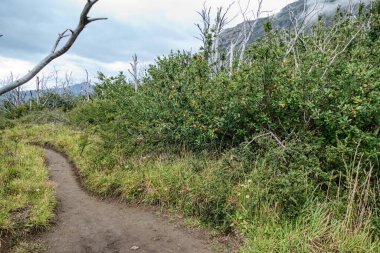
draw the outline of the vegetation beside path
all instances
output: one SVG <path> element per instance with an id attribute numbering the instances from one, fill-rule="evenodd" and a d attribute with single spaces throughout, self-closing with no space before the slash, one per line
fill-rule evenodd
<path id="1" fill-rule="evenodd" d="M 126 156 L 115 151 L 107 152 L 102 148 L 104 144 L 101 139 L 83 131 L 73 130 L 69 127 L 61 124 L 46 124 L 17 127 L 6 131 L 5 135 L 12 139 L 22 140 L 23 143 L 34 142 L 51 145 L 66 154 L 78 168 L 86 188 L 102 197 L 120 197 L 128 203 L 157 205 L 163 208 L 173 210 L 186 216 L 195 218 L 205 225 L 216 227 L 225 231 L 232 231 L 245 235 L 247 242 L 240 252 L 378 252 L 380 244 L 378 240 L 373 240 L 369 220 L 364 219 L 360 220 L 355 212 L 364 210 L 355 207 L 353 202 L 342 207 L 343 197 L 335 196 L 336 205 L 344 209 L 347 216 L 343 217 L 326 202 L 317 203 L 311 197 L 305 204 L 299 216 L 293 221 L 281 218 L 280 211 L 263 200 L 257 199 L 255 195 L 269 190 L 269 186 L 257 183 L 256 179 L 259 175 L 254 172 L 245 175 L 243 179 L 236 181 L 233 176 L 225 171 L 225 164 L 229 158 L 234 163 L 231 153 L 220 157 L 202 156 L 183 151 L 181 155 L 165 154 L 153 154 L 145 156 Z M 350 191 L 350 195 L 358 199 L 367 186 L 356 184 L 354 176 L 350 184 L 354 187 Z"/>
<path id="2" fill-rule="evenodd" d="M 188 217 L 195 217 L 200 223 L 227 233 L 240 233 L 246 240 L 240 252 L 351 252 L 380 253 L 380 101 L 380 1 L 375 1 L 369 6 L 359 5 L 355 14 L 338 9 L 333 19 L 326 20 L 322 17 L 305 33 L 277 30 L 269 22 L 264 25 L 265 35 L 250 46 L 243 58 L 227 63 L 223 53 L 218 60 L 212 58 L 213 29 L 205 37 L 205 46 L 198 52 L 173 52 L 167 56 L 160 57 L 147 69 L 136 91 L 123 73 L 113 77 L 108 77 L 100 73 L 91 98 L 55 95 L 53 103 L 40 104 L 36 101 L 15 106 L 4 104 L 0 121 L 0 129 L 9 128 L 1 134 L 21 143 L 47 143 L 64 152 L 77 166 L 86 188 L 100 196 L 121 198 L 127 203 L 147 204 L 173 210 Z"/>
<path id="3" fill-rule="evenodd" d="M 54 193 L 54 187 L 53 183 L 49 181 L 48 171 L 45 162 L 43 150 L 34 146 L 27 145 L 22 140 L 22 136 L 11 136 L 7 133 L 1 132 L 0 139 L 0 237 L 1 243 L 0 252 L 7 252 L 7 248 L 13 244 L 18 244 L 14 252 L 23 252 L 23 248 L 27 246 L 31 250 L 37 245 L 26 245 L 23 241 L 27 234 L 47 228 L 54 217 L 54 210 L 56 203 Z"/>

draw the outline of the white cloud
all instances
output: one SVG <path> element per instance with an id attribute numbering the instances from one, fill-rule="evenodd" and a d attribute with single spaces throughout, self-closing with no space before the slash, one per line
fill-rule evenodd
<path id="1" fill-rule="evenodd" d="M 15 78 L 16 77 L 26 73 L 25 72 L 33 68 L 33 63 L 26 61 L 18 59 L 10 58 L 8 58 L 0 56 L 0 75 L 1 79 L 9 78 L 12 74 Z"/>
<path id="2" fill-rule="evenodd" d="M 199 19 L 197 12 L 202 8 L 204 0 L 100 0 L 96 5 L 90 14 L 93 17 L 100 17 L 104 16 L 110 18 L 110 22 L 108 24 L 112 25 L 112 19 L 137 28 L 137 31 L 148 31 L 155 30 L 159 34 L 161 29 L 169 27 L 173 28 L 162 31 L 164 38 L 159 39 L 171 47 L 177 46 L 175 49 L 185 48 L 183 49 L 197 48 L 197 44 L 193 37 L 197 32 L 194 25 Z M 96 52 L 86 53 L 87 57 L 80 56 L 80 51 L 75 51 L 76 54 L 71 53 L 65 55 L 51 63 L 47 68 L 42 71 L 39 75 L 48 75 L 56 68 L 62 76 L 67 72 L 71 72 L 76 82 L 83 81 L 85 74 L 85 67 L 89 72 L 91 77 L 94 81 L 97 71 L 101 71 L 109 75 L 113 75 L 121 71 L 126 72 L 130 65 L 119 58 L 109 62 L 95 60 Z M 14 76 L 20 76 L 25 74 L 37 63 L 19 59 L 15 55 L 9 54 L 8 57 L 0 56 L 0 80 L 5 80 L 12 72 Z M 134 39 L 143 47 L 138 47 L 137 54 L 141 54 L 145 58 L 143 49 L 147 49 L 145 55 L 151 55 L 153 51 L 158 54 L 164 54 L 168 52 L 151 49 L 152 45 L 159 47 L 160 43 L 152 44 L 151 42 L 156 40 L 152 33 L 145 36 L 140 34 L 139 37 L 118 37 L 116 33 L 114 38 L 107 37 L 112 45 L 116 47 L 115 52 L 120 53 L 126 50 L 121 47 L 117 47 L 120 43 L 128 45 Z M 293 0 L 264 0 L 263 10 L 268 11 L 278 11 Z M 64 4 L 62 12 L 72 11 L 79 12 L 87 0 L 66 0 Z M 207 5 L 215 8 L 221 6 L 227 7 L 233 0 L 208 0 Z M 93 30 L 87 29 L 89 33 L 95 33 L 94 39 L 103 34 L 96 33 L 95 25 Z M 231 17 L 238 13 L 238 8 L 235 3 L 235 7 L 231 11 Z M 34 88 L 34 81 L 32 81 L 25 87 L 30 88 Z M 230 25 L 238 23 L 242 20 L 237 18 Z M 252 0 L 252 9 L 255 9 L 256 0 Z M 124 30 L 118 32 L 121 34 L 129 32 Z M 144 64 L 152 63 L 153 59 L 146 59 L 150 61 Z M 241 0 L 243 4 L 250 0 Z M 173 37 L 169 36 L 173 33 L 178 33 Z M 116 38 L 117 43 L 112 44 Z M 117 28 L 122 29 L 123 25 Z M 150 40 L 145 40 L 147 36 Z M 128 52 L 132 50 L 128 48 Z"/>
<path id="3" fill-rule="evenodd" d="M 102 0 L 97 3 L 92 12 L 92 15 L 105 16 L 127 22 L 131 24 L 142 25 L 148 25 L 151 23 L 158 23 L 170 21 L 173 26 L 192 25 L 198 20 L 198 16 L 196 12 L 202 9 L 203 4 L 206 0 L 127 0 Z M 288 4 L 296 0 L 264 0 L 263 5 L 263 10 L 265 11 L 276 12 Z M 231 10 L 231 17 L 238 13 L 239 9 L 237 3 L 239 0 L 207 0 L 206 5 L 215 8 L 222 6 L 226 7 L 233 3 L 234 3 L 233 8 Z M 79 7 L 84 4 L 84 0 L 69 0 Z M 254 11 L 257 7 L 257 1 L 253 0 L 251 6 Z M 236 18 L 232 24 L 232 25 L 242 21 L 241 18 Z M 240 0 L 242 4 L 243 6 L 247 4 L 249 0 Z"/>
<path id="4" fill-rule="evenodd" d="M 66 73 L 71 74 L 73 78 L 73 84 L 84 81 L 86 76 L 85 71 L 86 69 L 89 73 L 89 77 L 94 81 L 97 77 L 97 72 L 99 71 L 104 73 L 107 75 L 115 75 L 120 71 L 127 72 L 130 67 L 129 63 L 120 61 L 112 62 L 104 62 L 71 54 L 67 54 L 57 59 L 49 65 L 36 76 L 40 77 L 45 76 L 45 77 L 50 76 L 56 71 L 58 71 L 59 78 L 63 79 Z M 8 80 L 11 74 L 16 79 L 27 73 L 28 70 L 32 69 L 35 64 L 36 63 L 12 58 L 0 57 L 0 62 L 1 66 L 0 71 L 0 79 L 3 83 Z M 22 87 L 25 89 L 35 89 L 35 81 L 31 80 L 31 81 Z M 50 86 L 54 80 L 52 78 Z"/>

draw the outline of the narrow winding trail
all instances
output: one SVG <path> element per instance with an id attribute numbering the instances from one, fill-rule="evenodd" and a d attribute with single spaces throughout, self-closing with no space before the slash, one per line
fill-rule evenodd
<path id="1" fill-rule="evenodd" d="M 163 253 L 167 252 L 190 253 L 210 253 L 209 246 L 199 235 L 188 233 L 172 224 L 158 217 L 151 212 L 135 208 L 131 208 L 112 202 L 101 201 L 83 191 L 77 181 L 71 165 L 61 154 L 51 150 L 46 150 L 46 157 L 49 164 L 51 176 L 56 185 L 57 197 L 60 203 L 57 223 L 53 230 L 42 235 L 39 239 L 48 246 L 48 253 L 115 253 L 142 252 Z"/>

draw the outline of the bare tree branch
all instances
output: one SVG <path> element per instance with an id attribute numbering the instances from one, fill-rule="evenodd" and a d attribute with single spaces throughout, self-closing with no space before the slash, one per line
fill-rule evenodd
<path id="1" fill-rule="evenodd" d="M 351 38 L 343 48 L 342 50 L 334 54 L 332 58 L 330 60 L 327 67 L 325 69 L 323 74 L 321 78 L 322 79 L 326 76 L 329 70 L 329 69 L 335 61 L 338 56 L 344 53 L 347 49 L 360 33 L 364 28 L 363 24 L 358 30 Z M 337 51 L 338 47 L 337 47 L 335 51 Z"/>
<path id="2" fill-rule="evenodd" d="M 57 34 L 59 35 L 55 44 L 51 52 L 52 53 L 54 53 L 56 50 L 61 40 L 66 37 L 67 37 L 71 35 L 65 34 L 69 31 L 71 31 L 71 34 L 73 34 L 73 31 L 69 29 L 66 29 L 63 33 Z"/>
<path id="3" fill-rule="evenodd" d="M 253 10 L 252 13 L 253 13 L 252 17 L 247 17 L 247 11 L 250 7 L 251 1 L 249 1 L 245 9 L 242 8 L 240 1 L 238 2 L 241 13 L 244 19 L 243 26 L 242 37 L 243 37 L 240 50 L 239 63 L 240 64 L 243 62 L 244 54 L 246 50 L 247 45 L 259 21 L 259 18 L 262 12 L 262 8 L 263 0 L 257 0 L 258 7 L 256 13 Z M 253 19 L 254 20 L 252 24 L 249 21 Z"/>
<path id="4" fill-rule="evenodd" d="M 130 73 L 133 78 L 133 82 L 135 90 L 136 93 L 138 90 L 138 86 L 140 83 L 139 77 L 138 74 L 138 67 L 139 61 L 138 63 L 138 58 L 137 54 L 134 54 L 132 57 L 133 62 L 131 64 L 130 62 L 131 68 L 132 69 L 127 71 Z"/>
<path id="5" fill-rule="evenodd" d="M 199 39 L 203 45 L 202 49 L 205 59 L 214 73 L 218 73 L 222 68 L 222 63 L 219 46 L 221 35 L 223 31 L 225 26 L 231 21 L 228 17 L 229 12 L 234 3 L 233 1 L 227 8 L 220 7 L 216 9 L 216 16 L 213 22 L 211 19 L 211 7 L 207 7 L 205 2 L 201 11 L 197 12 L 201 18 L 202 22 L 201 24 L 195 24 L 200 32 L 200 36 L 195 38 Z"/>
<path id="6" fill-rule="evenodd" d="M 207 7 L 205 2 L 204 2 L 202 11 L 196 12 L 200 15 L 202 22 L 201 24 L 196 24 L 196 26 L 200 32 L 199 37 L 195 37 L 198 39 L 202 42 L 203 46 L 203 50 L 205 53 L 205 57 L 208 61 L 208 55 L 207 55 L 211 50 L 211 46 L 209 40 L 210 40 L 211 26 L 211 7 Z"/>
<path id="7" fill-rule="evenodd" d="M 82 92 L 85 97 L 87 101 L 90 101 L 90 90 L 91 80 L 89 78 L 89 74 L 87 70 L 88 69 L 85 69 L 86 77 L 84 88 L 82 84 Z"/>
<path id="8" fill-rule="evenodd" d="M 107 20 L 107 18 L 90 18 L 86 21 L 88 21 L 88 23 L 95 22 L 93 21 Z"/>
<path id="9" fill-rule="evenodd" d="M 98 0 L 87 0 L 87 2 L 83 9 L 81 14 L 79 23 L 75 30 L 70 30 L 68 29 L 64 32 L 60 34 L 55 44 L 51 53 L 46 57 L 38 64 L 28 73 L 21 78 L 5 86 L 0 88 L 0 95 L 12 90 L 28 82 L 53 60 L 61 56 L 67 52 L 72 46 L 80 34 L 89 23 L 99 20 L 104 20 L 107 18 L 89 18 L 88 15 L 90 11 L 94 4 L 98 2 Z M 67 41 L 63 46 L 63 47 L 57 50 L 58 45 L 64 37 L 69 37 Z M 71 35 L 66 36 L 68 31 L 70 31 Z"/>
<path id="10" fill-rule="evenodd" d="M 38 106 L 40 103 L 40 80 L 38 76 L 37 75 L 36 82 L 36 102 Z"/>

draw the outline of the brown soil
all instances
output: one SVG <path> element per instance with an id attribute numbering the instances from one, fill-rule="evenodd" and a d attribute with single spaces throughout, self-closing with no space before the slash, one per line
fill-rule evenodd
<path id="1" fill-rule="evenodd" d="M 150 211 L 139 208 L 130 207 L 111 201 L 102 201 L 83 191 L 78 183 L 74 174 L 73 168 L 63 156 L 53 150 L 46 150 L 46 155 L 49 165 L 52 179 L 56 184 L 57 197 L 59 202 L 58 220 L 52 231 L 41 235 L 39 240 L 47 245 L 47 252 L 56 253 L 115 253 L 138 252 L 178 252 L 201 253 L 212 252 L 209 244 L 202 233 L 194 232 L 189 232 L 159 217 Z"/>

